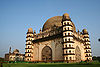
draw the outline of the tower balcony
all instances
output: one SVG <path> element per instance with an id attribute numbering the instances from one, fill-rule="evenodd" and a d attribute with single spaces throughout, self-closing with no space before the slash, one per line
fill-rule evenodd
<path id="1" fill-rule="evenodd" d="M 63 30 L 63 32 L 64 32 L 68 31 L 73 32 L 73 30 Z"/>
<path id="2" fill-rule="evenodd" d="M 24 48 L 27 49 L 33 49 L 31 48 Z"/>
<path id="3" fill-rule="evenodd" d="M 76 49 L 73 47 L 64 47 L 66 48 L 62 48 L 65 49 Z"/>
<path id="4" fill-rule="evenodd" d="M 85 49 L 92 49 L 90 48 L 86 48 L 88 47 L 84 48 Z"/>
<path id="5" fill-rule="evenodd" d="M 87 57 L 93 57 L 90 55 L 86 55 L 88 56 L 84 56 Z"/>
<path id="6" fill-rule="evenodd" d="M 89 40 L 85 40 L 84 42 L 91 42 Z"/>
<path id="7" fill-rule="evenodd" d="M 75 55 L 75 53 L 65 53 L 67 54 L 62 54 L 65 55 Z"/>
<path id="8" fill-rule="evenodd" d="M 25 56 L 25 58 L 31 57 L 32 58 L 34 57 L 30 56 Z"/>
<path id="9" fill-rule="evenodd" d="M 27 32 L 27 34 L 33 34 L 33 32 Z"/>
<path id="10" fill-rule="evenodd" d="M 33 38 L 33 36 L 29 36 L 31 35 L 27 36 L 26 38 L 31 37 L 29 38 Z"/>
<path id="11" fill-rule="evenodd" d="M 86 45 L 90 45 L 89 42 L 88 44 L 84 44 Z"/>
<path id="12" fill-rule="evenodd" d="M 75 43 L 72 41 L 64 41 L 66 42 L 62 42 L 65 43 Z"/>
<path id="13" fill-rule="evenodd" d="M 65 26 L 69 26 L 74 27 L 70 24 L 64 24 L 63 27 Z"/>
<path id="14" fill-rule="evenodd" d="M 89 38 L 89 36 L 85 36 L 82 38 Z"/>
<path id="15" fill-rule="evenodd" d="M 87 33 L 83 33 L 83 35 L 90 35 Z"/>
<path id="16" fill-rule="evenodd" d="M 65 37 L 73 37 L 73 35 L 64 35 L 66 36 L 62 36 Z"/>
<path id="17" fill-rule="evenodd" d="M 84 53 L 91 53 L 93 52 L 87 51 Z"/>
<path id="18" fill-rule="evenodd" d="M 26 42 L 29 41 L 33 41 L 29 39 L 30 40 L 26 40 Z"/>
<path id="19" fill-rule="evenodd" d="M 33 53 L 31 52 L 24 52 L 27 53 Z"/>
<path id="20" fill-rule="evenodd" d="M 27 44 L 25 45 L 33 45 L 29 43 Z"/>

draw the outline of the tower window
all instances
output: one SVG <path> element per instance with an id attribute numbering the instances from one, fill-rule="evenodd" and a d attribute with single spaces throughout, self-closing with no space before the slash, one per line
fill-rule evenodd
<path id="1" fill-rule="evenodd" d="M 69 22 L 66 23 L 69 25 Z"/>
<path id="2" fill-rule="evenodd" d="M 63 29 L 66 30 L 66 28 Z"/>
<path id="3" fill-rule="evenodd" d="M 67 51 L 66 52 L 67 54 Z"/>
<path id="4" fill-rule="evenodd" d="M 70 47 L 71 47 L 70 43 L 69 46 Z"/>
<path id="5" fill-rule="evenodd" d="M 70 37 L 68 40 L 70 41 Z"/>
<path id="6" fill-rule="evenodd" d="M 68 57 L 66 57 L 66 60 L 68 60 Z"/>
<path id="7" fill-rule="evenodd" d="M 66 25 L 66 22 L 63 24 Z"/>
<path id="8" fill-rule="evenodd" d="M 67 39 L 65 39 L 65 42 L 67 42 Z"/>
<path id="9" fill-rule="evenodd" d="M 28 47 L 29 49 L 29 46 Z"/>
<path id="10" fill-rule="evenodd" d="M 88 56 L 88 54 L 85 55 Z"/>
<path id="11" fill-rule="evenodd" d="M 69 50 L 69 53 L 71 53 L 71 50 Z"/>
<path id="12" fill-rule="evenodd" d="M 70 59 L 71 61 L 71 56 Z"/>
<path id="13" fill-rule="evenodd" d="M 28 52 L 30 52 L 29 49 Z"/>
<path id="14" fill-rule="evenodd" d="M 69 26 L 68 29 L 69 31 Z"/>
<path id="15" fill-rule="evenodd" d="M 65 35 L 66 37 L 66 32 Z"/>
<path id="16" fill-rule="evenodd" d="M 66 47 L 67 49 L 67 45 L 65 45 Z"/>
<path id="17" fill-rule="evenodd" d="M 70 33 L 67 34 L 70 35 Z"/>

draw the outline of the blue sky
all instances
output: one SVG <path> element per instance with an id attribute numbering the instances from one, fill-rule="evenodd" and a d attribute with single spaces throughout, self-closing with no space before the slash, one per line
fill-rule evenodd
<path id="1" fill-rule="evenodd" d="M 76 31 L 77 30 L 79 29 L 80 31 L 85 28 L 89 31 L 91 43 L 92 51 L 92 55 L 95 56 L 100 56 L 100 42 L 98 42 L 98 40 L 100 37 L 100 4 L 100 0 L 0 0 L 0 57 L 4 57 L 4 54 L 8 52 L 11 45 L 12 49 L 12 50 L 17 49 L 21 50 L 20 51 L 20 53 L 24 53 L 25 49 L 25 41 L 26 33 L 28 29 L 28 28 L 32 27 L 34 31 L 35 29 L 37 33 L 41 27 L 42 29 L 43 24 L 47 21 L 46 20 L 54 16 L 61 16 L 65 13 L 68 13 L 70 16 L 76 27 Z"/>

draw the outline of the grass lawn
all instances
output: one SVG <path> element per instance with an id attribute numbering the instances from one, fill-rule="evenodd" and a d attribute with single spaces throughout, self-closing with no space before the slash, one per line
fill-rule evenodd
<path id="1" fill-rule="evenodd" d="M 29 63 L 15 63 L 5 64 L 4 62 L 3 67 L 100 67 L 100 64 L 73 64 L 59 63 L 36 63 L 38 64 L 31 63 L 33 64 Z"/>

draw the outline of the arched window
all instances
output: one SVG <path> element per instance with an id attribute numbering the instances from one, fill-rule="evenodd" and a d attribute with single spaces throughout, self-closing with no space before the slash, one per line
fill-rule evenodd
<path id="1" fill-rule="evenodd" d="M 66 37 L 66 32 L 65 35 Z"/>
<path id="2" fill-rule="evenodd" d="M 69 26 L 68 29 L 69 31 Z"/>
<path id="3" fill-rule="evenodd" d="M 66 30 L 66 28 L 63 29 Z"/>
<path id="4" fill-rule="evenodd" d="M 70 35 L 70 33 L 67 34 Z"/>
<path id="5" fill-rule="evenodd" d="M 66 52 L 67 54 L 67 49 Z"/>
<path id="6" fill-rule="evenodd" d="M 65 45 L 66 47 L 67 49 L 67 45 Z"/>
<path id="7" fill-rule="evenodd" d="M 70 37 L 68 40 L 70 41 Z"/>
<path id="8" fill-rule="evenodd" d="M 66 22 L 63 24 L 66 25 Z"/>
<path id="9" fill-rule="evenodd" d="M 30 52 L 29 49 L 28 52 Z"/>
<path id="10" fill-rule="evenodd" d="M 71 50 L 69 50 L 69 53 L 71 53 Z"/>
<path id="11" fill-rule="evenodd" d="M 67 25 L 69 25 L 69 22 L 67 22 Z"/>
<path id="12" fill-rule="evenodd" d="M 29 49 L 29 46 L 28 47 Z"/>
<path id="13" fill-rule="evenodd" d="M 70 59 L 71 60 L 72 60 L 71 56 Z"/>
<path id="14" fill-rule="evenodd" d="M 67 39 L 65 39 L 65 42 L 67 42 Z"/>
<path id="15" fill-rule="evenodd" d="M 85 55 L 88 56 L 88 54 Z"/>
<path id="16" fill-rule="evenodd" d="M 70 47 L 71 47 L 70 43 L 69 46 Z"/>
<path id="17" fill-rule="evenodd" d="M 68 60 L 68 57 L 66 57 L 66 60 Z"/>

